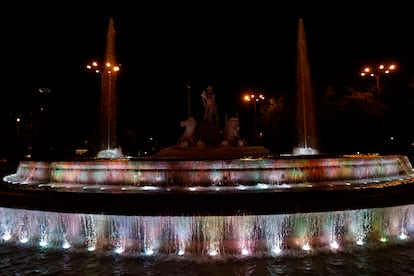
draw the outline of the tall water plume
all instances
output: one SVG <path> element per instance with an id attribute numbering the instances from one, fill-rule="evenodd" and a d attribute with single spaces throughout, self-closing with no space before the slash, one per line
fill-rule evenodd
<path id="1" fill-rule="evenodd" d="M 100 124 L 100 144 L 101 150 L 111 149 L 117 146 L 117 101 L 118 101 L 116 92 L 117 72 L 114 68 L 118 68 L 116 60 L 115 41 L 116 32 L 114 26 L 114 21 L 112 16 L 109 21 L 106 44 L 106 49 L 105 58 L 102 70 L 101 97 Z"/>
<path id="2" fill-rule="evenodd" d="M 296 99 L 297 103 L 297 116 L 296 120 L 297 128 L 297 148 L 293 149 L 295 154 L 312 154 L 316 153 L 317 145 L 316 127 L 314 107 L 314 102 L 312 84 L 307 50 L 305 30 L 304 27 L 303 19 L 300 17 L 298 26 L 297 45 L 297 64 L 296 68 L 297 72 L 297 77 L 296 81 L 297 89 Z"/>

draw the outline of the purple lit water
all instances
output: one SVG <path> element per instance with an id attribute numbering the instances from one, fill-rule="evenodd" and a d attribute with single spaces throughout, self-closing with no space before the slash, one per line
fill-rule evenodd
<path id="1" fill-rule="evenodd" d="M 147 275 L 291 275 L 335 275 L 385 274 L 405 275 L 414 273 L 414 205 L 339 211 L 270 215 L 206 216 L 122 216 L 91 214 L 59 213 L 34 210 L 0 208 L 0 271 L 6 275 L 36 274 L 83 275 L 122 275 L 126 274 Z"/>

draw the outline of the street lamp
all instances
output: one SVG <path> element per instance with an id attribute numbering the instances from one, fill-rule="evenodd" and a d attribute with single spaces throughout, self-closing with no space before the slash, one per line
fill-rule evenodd
<path id="1" fill-rule="evenodd" d="M 244 100 L 247 102 L 253 102 L 254 110 L 254 144 L 257 145 L 257 104 L 265 99 L 264 95 L 260 93 L 249 93 L 251 94 L 247 94 L 244 96 Z"/>
<path id="2" fill-rule="evenodd" d="M 16 119 L 16 124 L 17 136 L 19 136 L 20 132 L 20 127 L 21 119 L 19 115 Z"/>
<path id="3" fill-rule="evenodd" d="M 109 63 L 104 64 L 104 66 L 100 65 L 97 61 L 90 62 L 92 63 L 86 65 L 86 68 L 89 70 L 93 70 L 95 73 L 100 74 L 101 74 L 106 71 L 106 73 L 110 74 L 113 72 L 117 72 L 120 70 L 120 66 L 118 65 L 112 65 L 112 64 L 108 62 Z"/>
<path id="4" fill-rule="evenodd" d="M 380 92 L 380 77 L 384 74 L 388 74 L 392 71 L 396 69 L 396 66 L 393 64 L 386 66 L 384 64 L 380 64 L 377 68 L 373 68 L 368 66 L 364 68 L 362 72 L 359 74 L 363 77 L 365 77 L 366 76 L 375 78 L 376 82 L 376 88 L 377 96 L 379 96 Z"/>

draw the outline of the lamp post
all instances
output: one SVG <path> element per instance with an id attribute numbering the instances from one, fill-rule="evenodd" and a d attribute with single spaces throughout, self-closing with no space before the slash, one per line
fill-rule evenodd
<path id="1" fill-rule="evenodd" d="M 96 61 L 91 62 L 93 63 L 87 64 L 86 69 L 93 71 L 101 76 L 101 91 L 102 97 L 101 112 L 101 116 L 106 116 L 103 117 L 101 122 L 102 126 L 101 132 L 103 133 L 103 129 L 106 129 L 106 134 L 101 136 L 106 136 L 106 143 L 107 143 L 106 147 L 108 150 L 112 147 L 111 142 L 113 143 L 117 141 L 111 141 L 111 137 L 115 138 L 115 122 L 112 122 L 117 119 L 115 117 L 116 107 L 112 106 L 115 101 L 115 84 L 116 76 L 120 69 L 120 66 L 115 64 L 108 62 L 102 65 Z"/>
<path id="2" fill-rule="evenodd" d="M 247 94 L 244 96 L 244 100 L 247 102 L 253 102 L 254 110 L 254 145 L 257 145 L 257 104 L 265 99 L 264 95 L 260 93 L 249 93 L 251 94 Z"/>
<path id="3" fill-rule="evenodd" d="M 384 74 L 388 74 L 392 71 L 396 69 L 396 67 L 393 63 L 387 66 L 383 64 L 380 64 L 377 68 L 366 66 L 360 74 L 360 76 L 364 77 L 366 76 L 375 78 L 376 82 L 376 89 L 377 97 L 379 97 L 380 91 L 380 77 Z"/>
<path id="4" fill-rule="evenodd" d="M 107 63 L 103 66 L 98 63 L 97 61 L 94 61 L 89 64 L 86 65 L 87 70 L 91 70 L 98 74 L 102 75 L 102 73 L 106 71 L 106 73 L 110 74 L 118 72 L 120 70 L 120 66 L 118 65 L 112 65 L 111 63 Z"/>
<path id="5" fill-rule="evenodd" d="M 21 130 L 21 125 L 22 121 L 20 113 L 16 118 L 15 120 L 16 124 L 16 136 L 15 155 L 16 161 L 19 160 L 20 156 L 20 148 Z"/>

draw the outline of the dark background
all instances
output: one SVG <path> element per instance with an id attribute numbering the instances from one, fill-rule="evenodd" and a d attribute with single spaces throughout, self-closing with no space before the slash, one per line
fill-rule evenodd
<path id="1" fill-rule="evenodd" d="M 120 128 L 125 148 L 145 142 L 148 136 L 155 136 L 158 148 L 175 144 L 182 132 L 179 122 L 188 116 L 186 83 L 191 82 L 191 113 L 200 121 L 203 110 L 200 94 L 209 84 L 213 85 L 221 117 L 237 115 L 241 118 L 241 134 L 248 136 L 252 123 L 252 107 L 241 100 L 245 91 L 260 91 L 270 98 L 295 94 L 297 28 L 299 17 L 304 19 L 311 75 L 316 94 L 322 95 L 330 87 L 341 90 L 351 87 L 355 90 L 368 89 L 369 83 L 358 76 L 364 65 L 376 65 L 382 62 L 395 62 L 398 68 L 389 84 L 395 93 L 410 93 L 410 81 L 414 73 L 412 32 L 414 24 L 408 5 L 398 4 L 380 5 L 376 3 L 362 5 L 337 3 L 333 5 L 305 4 L 295 1 L 288 6 L 275 3 L 263 4 L 257 2 L 227 3 L 198 2 L 193 4 L 163 3 L 159 2 L 126 4 L 62 4 L 56 5 L 38 3 L 12 6 L 3 10 L 2 23 L 3 78 L 0 125 L 2 133 L 3 155 L 10 155 L 16 141 L 17 131 L 22 131 L 23 121 L 17 130 L 16 116 L 35 119 L 35 129 L 45 130 L 40 136 L 50 144 L 58 142 L 65 147 L 82 147 L 91 136 L 96 125 L 100 91 L 100 78 L 85 70 L 85 65 L 93 59 L 103 60 L 109 17 L 115 18 L 117 57 L 122 70 L 118 78 Z M 395 116 L 395 123 L 406 130 L 406 140 L 413 134 L 409 123 L 411 113 L 403 112 L 403 116 Z M 42 104 L 49 111 L 36 119 L 36 108 Z M 49 93 L 40 95 L 38 88 L 48 88 Z M 287 106 L 287 111 L 295 108 Z"/>

